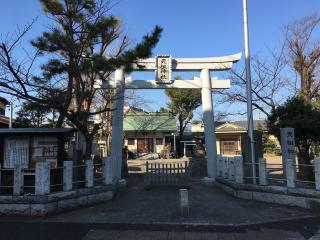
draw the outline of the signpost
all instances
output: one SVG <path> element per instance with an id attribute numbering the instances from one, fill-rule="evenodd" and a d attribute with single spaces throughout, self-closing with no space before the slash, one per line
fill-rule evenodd
<path id="1" fill-rule="evenodd" d="M 286 160 L 288 159 L 292 159 L 295 164 L 296 157 L 295 150 L 295 141 L 294 128 L 280 128 L 281 140 L 281 147 L 282 161 L 284 168 L 284 175 L 286 171 Z"/>
<path id="2" fill-rule="evenodd" d="M 157 68 L 155 72 L 156 74 L 156 82 L 159 84 L 164 84 L 171 83 L 171 62 L 172 64 L 171 56 L 169 55 L 160 55 L 156 57 L 156 68 Z"/>

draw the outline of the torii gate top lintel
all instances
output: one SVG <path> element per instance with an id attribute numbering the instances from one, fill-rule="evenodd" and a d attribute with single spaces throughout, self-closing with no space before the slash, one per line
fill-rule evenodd
<path id="1" fill-rule="evenodd" d="M 155 58 L 141 59 L 133 64 L 133 71 L 152 71 L 156 72 L 156 80 L 134 80 L 130 77 L 125 77 L 124 82 L 124 89 L 154 89 L 177 88 L 202 88 L 202 81 L 197 77 L 191 80 L 177 80 L 171 79 L 171 71 L 201 71 L 205 69 L 212 71 L 223 71 L 230 70 L 233 64 L 237 62 L 241 59 L 241 53 L 220 57 L 198 58 L 173 58 L 169 55 L 159 55 Z M 210 81 L 213 89 L 226 89 L 230 88 L 230 80 L 226 79 L 220 79 L 212 78 Z M 159 82 L 161 67 L 157 61 L 161 61 L 162 59 L 166 59 L 165 70 L 165 80 L 161 79 Z M 102 88 L 116 88 L 117 83 L 115 79 L 109 79 L 109 81 L 103 83 Z"/>
<path id="2" fill-rule="evenodd" d="M 242 53 L 237 53 L 237 54 L 226 56 L 219 57 L 197 58 L 172 58 L 172 71 L 200 71 L 203 69 L 213 70 L 218 71 L 222 71 L 231 69 L 232 65 L 240 60 Z M 145 59 L 137 60 L 136 64 L 133 64 L 133 69 L 137 71 L 154 71 L 157 69 L 156 62 L 156 58 L 149 58 Z"/>

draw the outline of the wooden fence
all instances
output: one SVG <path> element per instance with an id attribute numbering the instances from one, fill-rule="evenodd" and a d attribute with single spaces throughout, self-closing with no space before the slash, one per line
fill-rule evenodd
<path id="1" fill-rule="evenodd" d="M 144 178 L 144 185 L 147 190 L 155 186 L 172 186 L 179 187 L 190 188 L 190 185 L 188 184 L 189 174 L 188 162 L 180 163 L 152 163 L 146 162 L 146 172 Z"/>

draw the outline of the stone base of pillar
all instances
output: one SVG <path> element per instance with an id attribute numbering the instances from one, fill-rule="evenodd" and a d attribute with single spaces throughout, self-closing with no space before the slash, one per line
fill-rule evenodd
<path id="1" fill-rule="evenodd" d="M 215 185 L 216 180 L 213 178 L 207 177 L 205 177 L 200 180 L 202 184 L 203 184 L 207 186 L 211 186 Z"/>

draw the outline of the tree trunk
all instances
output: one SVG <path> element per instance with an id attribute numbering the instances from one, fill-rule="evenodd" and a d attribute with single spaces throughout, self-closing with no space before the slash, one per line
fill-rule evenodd
<path id="1" fill-rule="evenodd" d="M 184 156 L 183 155 L 183 143 L 180 141 L 183 141 L 183 134 L 184 130 L 183 125 L 183 119 L 182 121 L 179 117 L 179 144 L 177 150 L 179 158 L 180 157 Z"/>
<path id="2" fill-rule="evenodd" d="M 92 138 L 88 137 L 87 138 L 85 134 L 86 147 L 85 156 L 84 155 L 85 159 L 85 160 L 89 160 L 91 159 L 92 149 L 93 142 Z"/>
<path id="3" fill-rule="evenodd" d="M 65 114 L 61 112 L 60 113 L 58 119 L 55 125 L 55 128 L 61 128 L 65 117 Z"/>

